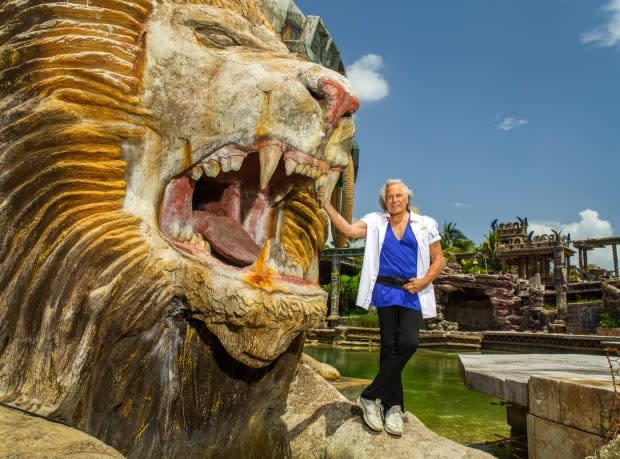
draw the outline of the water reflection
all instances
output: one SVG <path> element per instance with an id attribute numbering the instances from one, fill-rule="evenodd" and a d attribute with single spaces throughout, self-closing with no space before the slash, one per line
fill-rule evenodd
<path id="1" fill-rule="evenodd" d="M 466 352 L 459 352 L 419 349 L 403 371 L 403 383 L 405 390 L 405 409 L 416 415 L 427 427 L 440 435 L 462 444 L 469 445 L 489 443 L 510 436 L 510 429 L 506 421 L 506 411 L 499 400 L 466 388 L 458 371 L 458 355 Z M 304 352 L 319 361 L 327 363 L 337 368 L 342 376 L 371 379 L 375 376 L 378 367 L 379 351 L 366 349 L 346 349 L 328 346 L 313 346 L 305 346 Z M 494 449 L 505 449 L 505 445 L 480 447 L 498 457 L 519 457 L 514 452 L 505 454 Z M 360 393 L 344 393 L 351 401 Z"/>

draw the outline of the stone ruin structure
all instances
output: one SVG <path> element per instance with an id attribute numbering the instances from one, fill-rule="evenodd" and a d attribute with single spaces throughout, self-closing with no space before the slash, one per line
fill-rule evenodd
<path id="1" fill-rule="evenodd" d="M 582 277 L 586 280 L 592 280 L 592 279 L 603 273 L 594 273 L 588 263 L 588 251 L 591 250 L 611 246 L 613 263 L 613 275 L 616 279 L 620 277 L 620 271 L 619 266 L 617 246 L 620 245 L 620 237 L 606 237 L 604 238 L 593 238 L 573 241 L 573 245 L 578 251 L 578 257 L 579 269 L 582 274 Z"/>
<path id="2" fill-rule="evenodd" d="M 438 305 L 439 317 L 427 321 L 427 328 L 431 330 L 451 331 L 457 329 L 461 331 L 541 331 L 550 332 L 561 331 L 561 324 L 557 322 L 559 317 L 557 311 L 544 309 L 543 291 L 539 283 L 519 279 L 513 274 L 464 274 L 457 272 L 445 272 L 434 282 Z"/>
<path id="3" fill-rule="evenodd" d="M 497 224 L 493 223 L 492 228 L 498 239 L 497 257 L 501 262 L 503 272 L 515 272 L 522 279 L 528 279 L 536 275 L 540 276 L 543 285 L 553 287 L 556 283 L 554 276 L 555 270 L 560 269 L 568 270 L 570 266 L 570 258 L 576 252 L 569 248 L 570 240 L 556 232 L 549 235 L 540 235 L 534 236 L 532 231 L 528 233 L 528 225 L 527 218 L 519 218 L 518 222 L 510 222 Z"/>
<path id="4" fill-rule="evenodd" d="M 567 311 L 545 306 L 544 287 L 538 275 L 528 279 L 519 279 L 515 274 L 462 274 L 459 264 L 450 264 L 434 283 L 438 304 L 438 318 L 425 321 L 428 330 L 447 331 L 521 331 L 581 334 L 596 334 L 600 312 L 611 311 L 615 316 L 620 316 L 620 281 L 616 279 L 602 282 L 602 297 L 588 302 L 571 302 L 567 304 Z"/>
<path id="5" fill-rule="evenodd" d="M 351 116 L 359 104 L 344 76 L 307 58 L 332 59 L 337 71 L 341 64 L 332 42 L 322 32 L 317 19 L 306 22 L 294 3 L 285 1 L 179 0 L 5 0 L 0 5 L 0 165 L 0 402 L 72 426 L 103 440 L 128 457 L 240 457 L 250 451 L 270 451 L 275 458 L 291 455 L 285 427 L 280 418 L 303 344 L 303 330 L 319 323 L 325 315 L 326 294 L 318 286 L 318 250 L 323 246 L 328 224 L 321 206 L 349 165 L 354 128 Z"/>

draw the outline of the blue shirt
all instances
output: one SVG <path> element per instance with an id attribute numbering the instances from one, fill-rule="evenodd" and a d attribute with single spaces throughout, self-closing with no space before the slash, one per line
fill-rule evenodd
<path id="1" fill-rule="evenodd" d="M 417 276 L 417 265 L 418 243 L 410 225 L 406 226 L 402 239 L 398 240 L 392 230 L 391 225 L 387 225 L 386 233 L 383 245 L 380 252 L 379 271 L 379 276 L 399 277 L 409 279 Z M 377 307 L 388 306 L 398 306 L 420 310 L 421 307 L 418 294 L 412 294 L 400 288 L 384 285 L 377 282 L 374 287 L 372 295 L 371 304 Z"/>

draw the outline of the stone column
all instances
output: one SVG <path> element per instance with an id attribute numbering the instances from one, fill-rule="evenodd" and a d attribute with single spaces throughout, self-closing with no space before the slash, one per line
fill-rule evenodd
<path id="1" fill-rule="evenodd" d="M 585 279 L 586 280 L 590 280 L 588 269 L 587 251 L 588 250 L 584 249 L 582 254 L 583 258 L 583 271 Z"/>
<path id="2" fill-rule="evenodd" d="M 616 244 L 612 244 L 613 263 L 614 265 L 614 274 L 616 278 L 619 277 L 619 266 L 618 261 L 617 246 Z"/>
<path id="3" fill-rule="evenodd" d="M 538 258 L 537 260 L 537 264 L 538 272 L 540 273 L 541 277 L 542 279 L 543 277 L 548 279 L 548 275 L 549 274 L 545 273 L 545 260 L 542 258 Z"/>
<path id="4" fill-rule="evenodd" d="M 556 296 L 556 306 L 558 310 L 559 318 L 566 319 L 567 307 L 567 293 L 568 285 L 567 287 L 566 269 L 564 248 L 560 246 L 556 246 L 554 249 L 554 285 Z"/>
<path id="5" fill-rule="evenodd" d="M 339 302 L 340 280 L 340 257 L 335 255 L 332 259 L 331 282 L 330 310 L 330 314 L 327 318 L 328 324 L 331 328 L 336 325 L 339 318 Z"/>

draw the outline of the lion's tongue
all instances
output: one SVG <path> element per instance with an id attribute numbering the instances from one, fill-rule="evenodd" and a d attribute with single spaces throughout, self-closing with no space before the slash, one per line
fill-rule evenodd
<path id="1" fill-rule="evenodd" d="M 193 214 L 193 231 L 202 234 L 209 243 L 212 250 L 222 257 L 239 266 L 246 266 L 252 264 L 255 260 L 260 251 L 260 249 L 245 231 L 240 223 L 234 219 L 227 216 L 218 215 L 203 211 L 195 211 Z"/>

